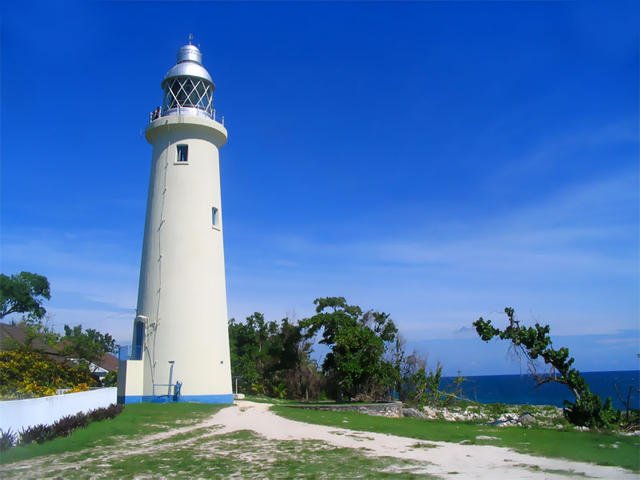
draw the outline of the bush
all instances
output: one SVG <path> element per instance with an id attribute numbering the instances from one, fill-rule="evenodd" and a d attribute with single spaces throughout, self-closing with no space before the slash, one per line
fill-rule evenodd
<path id="1" fill-rule="evenodd" d="M 589 391 L 577 400 L 574 404 L 565 400 L 565 407 L 564 412 L 565 416 L 569 422 L 575 425 L 583 425 L 592 428 L 610 428 L 619 424 L 621 419 L 621 412 L 613 408 L 611 399 L 607 398 L 603 406 L 599 397 Z"/>
<path id="2" fill-rule="evenodd" d="M 76 385 L 75 385 L 67 392 L 65 393 L 75 393 L 87 391 L 90 389 L 89 385 L 86 383 L 81 383 Z"/>
<path id="3" fill-rule="evenodd" d="M 109 371 L 102 380 L 102 385 L 105 387 L 113 387 L 117 386 L 117 372 L 115 371 Z"/>
<path id="4" fill-rule="evenodd" d="M 0 429 L 0 447 L 5 450 L 12 447 L 17 443 L 21 445 L 25 445 L 36 442 L 41 443 L 54 438 L 68 436 L 75 430 L 79 428 L 83 428 L 93 421 L 98 421 L 106 419 L 113 418 L 123 411 L 124 405 L 112 404 L 107 407 L 99 408 L 86 413 L 80 412 L 76 414 L 63 417 L 51 425 L 40 424 L 21 430 L 19 442 L 16 442 L 16 435 L 9 431 L 5 433 Z"/>
<path id="5" fill-rule="evenodd" d="M 5 451 L 12 447 L 16 444 L 17 436 L 10 428 L 6 431 L 0 429 L 0 452 Z"/>
<path id="6" fill-rule="evenodd" d="M 86 427 L 89 422 L 89 416 L 83 412 L 79 412 L 78 414 L 63 417 L 51 425 L 51 434 L 52 438 L 63 437 L 70 435 L 75 429 Z"/>
<path id="7" fill-rule="evenodd" d="M 47 440 L 53 438 L 52 433 L 52 426 L 43 424 L 39 424 L 34 426 L 25 428 L 20 431 L 20 444 L 24 445 L 36 442 L 37 443 L 42 443 Z"/>
<path id="8" fill-rule="evenodd" d="M 93 410 L 88 415 L 91 421 L 98 421 L 113 418 L 119 414 L 123 411 L 124 407 L 123 405 L 115 404 L 111 404 L 110 406 Z"/>
<path id="9" fill-rule="evenodd" d="M 502 403 L 493 403 L 488 405 L 489 415 L 493 418 L 497 418 L 509 412 L 509 409 L 506 404 Z"/>

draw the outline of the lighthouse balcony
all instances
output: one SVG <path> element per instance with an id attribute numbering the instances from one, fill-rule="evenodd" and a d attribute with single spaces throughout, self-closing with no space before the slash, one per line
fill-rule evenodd
<path id="1" fill-rule="evenodd" d="M 185 107 L 179 106 L 171 108 L 163 108 L 159 106 L 149 113 L 149 124 L 161 117 L 178 115 L 185 116 L 195 116 L 208 118 L 224 125 L 224 116 L 217 114 L 215 108 L 210 112 L 194 107 Z"/>

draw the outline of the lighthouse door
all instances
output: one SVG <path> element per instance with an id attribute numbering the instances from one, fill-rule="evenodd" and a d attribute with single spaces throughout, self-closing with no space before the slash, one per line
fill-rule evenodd
<path id="1" fill-rule="evenodd" d="M 133 360 L 142 360 L 144 337 L 144 331 L 145 329 L 143 321 L 136 321 L 134 329 L 134 341 L 133 350 L 131 358 Z"/>

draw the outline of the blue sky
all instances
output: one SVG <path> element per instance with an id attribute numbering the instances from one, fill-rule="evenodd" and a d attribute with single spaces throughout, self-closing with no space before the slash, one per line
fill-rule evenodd
<path id="1" fill-rule="evenodd" d="M 113 2 L 44 4 L 3 3 L 1 42 L 1 232 L 3 273 L 30 270 L 46 275 L 52 283 L 51 322 L 60 329 L 67 322 L 108 331 L 128 343 L 134 314 L 151 150 L 143 136 L 149 112 L 161 102 L 160 80 L 174 62 L 176 50 L 193 33 L 216 84 L 215 106 L 229 129 L 229 143 L 222 149 L 222 179 L 229 314 L 238 319 L 260 310 L 272 319 L 309 316 L 315 297 L 339 295 L 358 305 L 390 312 L 410 345 L 428 353 L 430 362 L 443 361 L 446 373 L 485 374 L 520 371 L 506 356 L 505 345 L 481 343 L 469 327 L 481 315 L 503 323 L 502 308 L 513 305 L 522 321 L 549 323 L 557 343 L 569 345 L 581 370 L 637 369 L 639 350 L 639 273 L 638 8 L 630 2 L 290 3 Z"/>

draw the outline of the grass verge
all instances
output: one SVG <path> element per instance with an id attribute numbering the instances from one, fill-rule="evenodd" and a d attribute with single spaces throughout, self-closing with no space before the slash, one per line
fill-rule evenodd
<path id="1" fill-rule="evenodd" d="M 76 430 L 68 437 L 59 438 L 40 444 L 33 444 L 15 447 L 0 454 L 0 464 L 8 463 L 51 454 L 67 453 L 82 450 L 99 446 L 103 447 L 120 443 L 124 439 L 164 431 L 174 427 L 185 426 L 199 421 L 213 414 L 226 405 L 219 405 L 188 403 L 166 403 L 162 404 L 146 403 L 127 405 L 122 413 L 115 418 L 91 423 L 87 427 Z"/>
<path id="2" fill-rule="evenodd" d="M 463 422 L 454 422 L 408 418 L 392 418 L 371 416 L 354 412 L 339 412 L 302 409 L 277 405 L 271 408 L 275 413 L 289 419 L 310 423 L 380 433 L 384 433 L 423 440 L 442 441 L 482 445 L 492 445 L 510 448 L 519 452 L 553 458 L 561 458 L 610 466 L 616 466 L 640 472 L 640 437 L 623 436 L 615 434 L 591 432 L 565 431 L 537 428 L 505 427 L 501 428 Z"/>

